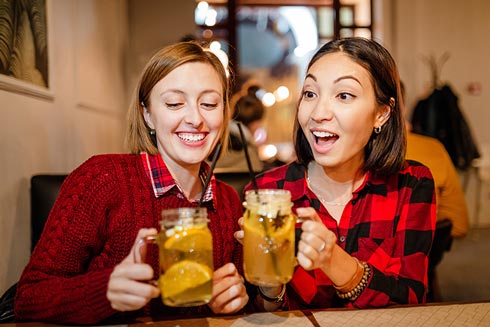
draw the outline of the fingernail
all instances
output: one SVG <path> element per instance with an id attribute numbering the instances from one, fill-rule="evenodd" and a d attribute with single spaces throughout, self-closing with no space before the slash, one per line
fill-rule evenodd
<path id="1" fill-rule="evenodd" d="M 230 297 L 236 297 L 234 296 L 238 295 L 239 291 L 237 286 L 235 285 L 231 287 L 230 286 L 229 293 Z"/>
<path id="2" fill-rule="evenodd" d="M 231 302 L 231 309 L 234 310 L 238 309 L 241 303 L 241 299 L 239 298 L 236 299 Z"/>
<path id="3" fill-rule="evenodd" d="M 231 274 L 235 272 L 236 270 L 234 264 L 229 264 L 229 273 Z"/>

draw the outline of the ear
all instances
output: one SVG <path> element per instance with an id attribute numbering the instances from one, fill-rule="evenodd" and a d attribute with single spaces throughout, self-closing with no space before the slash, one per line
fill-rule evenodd
<path id="1" fill-rule="evenodd" d="M 394 106 L 394 99 L 390 97 L 390 105 L 383 105 L 379 107 L 376 117 L 374 128 L 382 127 L 390 117 L 391 115 L 391 110 Z"/>
<path id="2" fill-rule="evenodd" d="M 141 103 L 141 105 L 143 109 L 143 116 L 146 123 L 151 129 L 155 129 L 154 126 L 154 125 L 151 119 L 151 114 L 148 110 L 146 106 L 145 107 L 143 103 Z"/>

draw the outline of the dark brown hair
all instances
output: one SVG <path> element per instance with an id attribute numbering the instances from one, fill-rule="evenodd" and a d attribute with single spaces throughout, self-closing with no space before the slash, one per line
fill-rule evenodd
<path id="1" fill-rule="evenodd" d="M 240 91 L 233 96 L 231 102 L 231 106 L 233 109 L 233 119 L 239 122 L 241 122 L 247 127 L 253 122 L 259 120 L 263 118 L 265 112 L 265 108 L 260 99 L 256 95 L 256 91 L 260 88 L 256 85 L 250 85 Z"/>
<path id="2" fill-rule="evenodd" d="M 379 105 L 387 105 L 391 107 L 391 113 L 389 118 L 382 128 L 379 134 L 373 132 L 364 150 L 365 158 L 363 168 L 364 173 L 369 171 L 381 175 L 387 175 L 397 172 L 403 168 L 406 148 L 406 139 L 403 114 L 402 110 L 403 104 L 400 88 L 399 74 L 394 60 L 388 51 L 376 41 L 358 37 L 352 37 L 332 41 L 322 46 L 315 54 L 308 65 L 308 69 L 323 56 L 330 53 L 342 52 L 364 68 L 370 73 L 376 100 Z M 294 143 L 298 161 L 305 165 L 314 159 L 312 151 L 296 116 L 294 127 Z M 391 97 L 396 101 L 390 102 Z"/>
<path id="3" fill-rule="evenodd" d="M 221 153 L 225 152 L 228 142 L 228 122 L 230 118 L 229 97 L 229 81 L 223 65 L 216 55 L 195 42 L 190 41 L 188 42 L 180 42 L 166 47 L 158 51 L 149 61 L 146 65 L 136 87 L 128 113 L 128 128 L 126 142 L 130 152 L 134 154 L 145 152 L 152 154 L 158 154 L 158 150 L 155 144 L 153 143 L 149 133 L 150 127 L 146 124 L 143 113 L 144 107 L 149 108 L 150 95 L 153 88 L 159 81 L 167 76 L 171 71 L 184 64 L 194 62 L 200 62 L 210 64 L 220 77 L 222 85 L 224 109 L 224 123 L 220 139 L 223 149 Z M 206 81 L 199 81 L 203 83 Z"/>

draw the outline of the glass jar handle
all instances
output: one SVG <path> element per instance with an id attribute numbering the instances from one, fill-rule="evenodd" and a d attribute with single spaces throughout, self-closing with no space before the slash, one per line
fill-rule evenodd
<path id="1" fill-rule="evenodd" d="M 136 242 L 134 254 L 134 259 L 135 263 L 143 263 L 143 257 L 147 258 L 146 257 L 147 247 L 148 244 L 157 244 L 157 235 L 148 235 L 148 236 L 141 238 Z M 148 281 L 151 284 L 158 287 L 158 281 L 155 279 Z M 145 252 L 142 254 L 143 250 Z"/>

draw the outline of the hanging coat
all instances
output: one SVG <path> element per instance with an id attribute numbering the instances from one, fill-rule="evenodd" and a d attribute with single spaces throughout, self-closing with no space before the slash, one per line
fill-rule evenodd
<path id="1" fill-rule="evenodd" d="M 458 105 L 458 98 L 447 84 L 440 88 L 436 88 L 426 99 L 421 100 L 417 103 L 412 115 L 412 132 L 433 137 L 442 142 L 450 156 L 455 167 L 461 170 L 467 170 L 471 165 L 473 159 L 481 157 L 472 136 L 470 128 L 465 119 Z"/>

